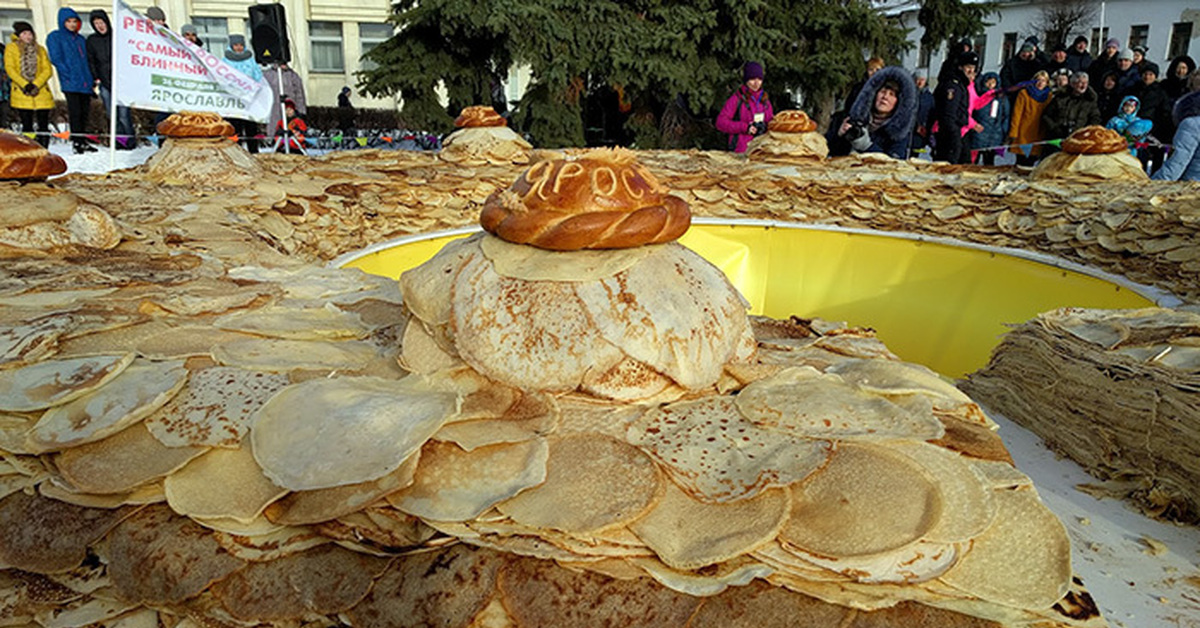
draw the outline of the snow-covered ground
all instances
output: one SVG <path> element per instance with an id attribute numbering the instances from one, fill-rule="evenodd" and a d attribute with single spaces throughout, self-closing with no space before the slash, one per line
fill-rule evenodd
<path id="1" fill-rule="evenodd" d="M 1055 457 L 1038 437 L 1001 416 L 992 416 L 1001 426 L 1000 433 L 1020 469 L 1032 477 L 1045 503 L 1062 519 L 1072 540 L 1074 569 L 1084 581 L 1113 628 L 1200 628 L 1200 528 L 1169 525 L 1146 517 L 1121 500 L 1098 499 L 1077 489 L 1077 485 L 1097 482 L 1075 463 Z M 69 143 L 56 143 L 50 148 L 68 162 L 68 172 L 99 173 L 135 166 L 145 162 L 157 149 L 146 145 L 132 151 L 117 151 L 112 158 L 107 150 L 79 155 L 72 154 Z"/>

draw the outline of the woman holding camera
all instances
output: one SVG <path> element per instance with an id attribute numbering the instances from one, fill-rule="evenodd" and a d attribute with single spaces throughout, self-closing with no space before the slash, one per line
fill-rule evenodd
<path id="1" fill-rule="evenodd" d="M 773 108 L 768 96 L 762 89 L 764 73 L 762 66 L 756 62 L 747 62 L 743 69 L 744 84 L 727 100 L 716 120 L 716 128 L 721 132 L 729 135 L 729 148 L 738 153 L 744 153 L 751 139 L 766 132 L 768 123 L 773 117 Z"/>
<path id="2" fill-rule="evenodd" d="M 6 73 L 12 81 L 11 108 L 17 111 L 21 117 L 23 133 L 34 132 L 34 118 L 36 113 L 37 123 L 37 141 L 45 147 L 49 145 L 49 115 L 54 106 L 54 99 L 48 84 L 52 76 L 52 69 L 47 50 L 37 42 L 32 26 L 27 22 L 19 21 L 14 23 L 14 31 L 9 45 L 5 47 L 4 57 Z"/>
<path id="3" fill-rule="evenodd" d="M 831 127 L 827 137 L 831 156 L 844 156 L 853 151 L 859 153 L 876 152 L 886 154 L 897 159 L 906 159 L 914 126 L 918 101 L 916 86 L 909 72 L 902 68 L 893 66 L 884 68 L 873 74 L 857 97 L 844 121 L 835 127 Z"/>

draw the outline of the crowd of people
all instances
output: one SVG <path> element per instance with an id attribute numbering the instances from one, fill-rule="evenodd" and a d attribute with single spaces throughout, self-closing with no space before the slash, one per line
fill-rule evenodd
<path id="1" fill-rule="evenodd" d="M 1183 54 L 1171 60 L 1164 75 L 1142 46 L 1122 50 L 1119 40 L 1109 39 L 1096 59 L 1088 51 L 1088 40 L 1080 35 L 1069 48 L 1059 43 L 1046 55 L 1035 36 L 1028 38 L 999 71 L 979 74 L 980 60 L 967 41 L 956 44 L 938 73 L 936 87 L 931 91 L 924 71 L 911 72 L 873 57 L 866 62 L 866 75 L 852 86 L 841 110 L 832 115 L 826 135 L 831 156 L 878 151 L 900 159 L 927 152 L 936 160 L 959 164 L 995 165 L 998 156 L 1012 152 L 1018 165 L 1031 166 L 1057 150 L 1061 140 L 1087 125 L 1104 125 L 1123 135 L 1149 175 L 1156 179 L 1200 180 L 1200 75 L 1192 58 Z M 749 62 L 743 67 L 743 85 L 727 100 L 716 121 L 716 128 L 729 136 L 729 150 L 744 152 L 751 139 L 765 131 L 774 111 L 763 85 L 765 76 L 761 63 Z"/>
<path id="2" fill-rule="evenodd" d="M 89 116 L 93 98 L 99 96 L 106 112 L 112 111 L 113 75 L 113 45 L 112 26 L 108 13 L 102 9 L 92 10 L 88 16 L 92 33 L 85 37 L 82 33 L 84 24 L 78 12 L 68 7 L 61 7 L 57 17 L 58 28 L 45 36 L 45 45 L 40 44 L 32 25 L 25 21 L 15 21 L 9 43 L 3 47 L 4 72 L 0 74 L 0 128 L 9 128 L 9 110 L 19 116 L 22 132 L 33 135 L 43 146 L 48 146 L 51 137 L 50 118 L 56 102 L 50 84 L 55 75 L 66 103 L 70 140 L 76 154 L 95 151 L 94 136 L 88 134 Z M 307 103 L 302 78 L 285 63 L 264 73 L 242 35 L 233 33 L 223 54 L 225 62 L 258 82 L 265 79 L 281 107 L 273 107 L 268 125 L 278 150 L 298 150 L 303 146 Z M 132 150 L 138 143 L 130 107 L 116 106 L 116 148 Z M 257 152 L 263 136 L 255 121 L 232 119 L 236 131 L 250 152 Z M 352 91 L 347 86 L 339 96 L 339 121 L 349 129 L 354 123 L 354 108 L 349 98 Z M 194 25 L 186 24 L 179 30 L 183 39 L 198 47 L 205 46 Z M 160 26 L 168 28 L 162 8 L 151 6 L 145 17 Z M 154 119 L 155 124 L 167 116 L 168 112 L 159 112 Z M 283 119 L 280 109 L 286 109 L 287 123 Z"/>

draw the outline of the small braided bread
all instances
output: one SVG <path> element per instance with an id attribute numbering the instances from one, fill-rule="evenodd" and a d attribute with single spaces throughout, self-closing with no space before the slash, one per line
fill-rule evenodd
<path id="1" fill-rule="evenodd" d="M 1106 154 L 1120 152 L 1129 148 L 1124 138 L 1116 131 L 1097 125 L 1085 127 L 1074 132 L 1062 142 L 1062 151 L 1073 154 Z"/>
<path id="2" fill-rule="evenodd" d="M 776 114 L 768 124 L 768 130 L 771 132 L 790 133 L 803 133 L 815 131 L 817 127 L 816 122 L 810 119 L 808 115 L 804 112 L 799 110 L 785 110 Z"/>
<path id="3" fill-rule="evenodd" d="M 5 131 L 0 131 L 0 179 L 10 180 L 41 179 L 66 172 L 67 167 L 65 160 L 61 157 L 50 152 L 26 136 Z"/>
<path id="4" fill-rule="evenodd" d="M 632 153 L 618 149 L 593 151 L 578 159 L 555 159 L 537 162 L 507 189 L 493 193 L 484 204 L 480 219 L 483 229 L 504 240 L 550 250 L 613 249 L 663 243 L 678 239 L 690 226 L 690 210 L 683 199 L 668 195 L 653 175 L 634 160 Z"/>
<path id="5" fill-rule="evenodd" d="M 506 120 L 501 116 L 490 106 L 471 106 L 462 110 L 460 114 L 455 120 L 455 126 L 459 128 L 482 127 L 498 127 L 507 126 Z"/>
<path id="6" fill-rule="evenodd" d="M 215 138 L 232 136 L 235 132 L 233 126 L 219 115 L 211 112 L 182 111 L 173 114 L 157 124 L 156 128 L 158 133 L 166 137 L 179 138 Z"/>

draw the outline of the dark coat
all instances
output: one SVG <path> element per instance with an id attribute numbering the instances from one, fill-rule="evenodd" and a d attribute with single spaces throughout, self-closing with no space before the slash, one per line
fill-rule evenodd
<path id="1" fill-rule="evenodd" d="M 1092 57 L 1086 50 L 1082 53 L 1078 52 L 1073 47 L 1068 50 L 1067 56 L 1066 67 L 1073 72 L 1087 71 L 1092 62 Z"/>
<path id="2" fill-rule="evenodd" d="M 1119 68 L 1116 70 L 1117 82 L 1117 90 L 1122 96 L 1130 95 L 1133 89 L 1142 81 L 1140 71 L 1136 65 L 1131 65 L 1128 70 L 1122 72 Z"/>
<path id="3" fill-rule="evenodd" d="M 89 16 L 89 24 L 100 18 L 108 27 L 107 32 L 103 35 L 95 32 L 86 38 L 86 50 L 89 69 L 93 77 L 98 80 L 104 88 L 111 90 L 112 84 L 112 58 L 113 50 L 112 27 L 109 17 L 106 11 L 102 9 L 94 9 Z"/>
<path id="4" fill-rule="evenodd" d="M 1045 67 L 1036 54 L 1029 60 L 1022 59 L 1018 54 L 1011 57 L 1004 65 L 1000 73 L 1000 84 L 1006 86 L 1013 86 L 1032 79 L 1034 74 Z M 1011 97 L 1015 99 L 1015 91 Z"/>
<path id="5" fill-rule="evenodd" d="M 941 132 L 947 132 L 950 128 L 956 133 L 961 133 L 961 129 L 970 123 L 970 99 L 967 76 L 960 70 L 956 70 L 939 83 L 934 93 L 935 103 L 935 109 L 934 118 Z"/>
<path id="6" fill-rule="evenodd" d="M 94 81 L 88 63 L 85 38 L 76 32 L 68 31 L 65 26 L 66 21 L 71 18 L 79 19 L 78 13 L 72 9 L 63 6 L 58 13 L 58 29 L 50 33 L 46 39 L 46 46 L 50 59 L 56 70 L 62 91 L 73 93 L 93 93 Z"/>
<path id="7" fill-rule="evenodd" d="M 907 159 L 918 106 L 918 93 L 910 72 L 901 67 L 891 66 L 881 69 L 869 78 L 849 111 L 848 119 L 867 125 L 871 119 L 876 94 L 885 82 L 891 81 L 899 85 L 900 89 L 896 106 L 891 116 L 878 128 L 869 132 L 871 144 L 865 152 L 881 152 L 898 159 Z"/>
<path id="8" fill-rule="evenodd" d="M 1043 112 L 1042 119 L 1044 131 L 1048 139 L 1064 139 L 1073 132 L 1086 126 L 1103 124 L 1097 104 L 1097 93 L 1090 87 L 1082 94 L 1076 94 L 1070 86 L 1062 91 L 1056 92 Z"/>
<path id="9" fill-rule="evenodd" d="M 1174 127 L 1171 117 L 1172 104 L 1161 82 L 1156 82 L 1149 85 L 1140 82 L 1129 94 L 1138 98 L 1141 104 L 1139 116 L 1150 121 L 1154 124 L 1154 136 L 1163 141 L 1168 141 L 1174 131 Z"/>
<path id="10" fill-rule="evenodd" d="M 923 148 L 929 144 L 930 130 L 933 122 L 934 98 L 933 93 L 927 87 L 918 92 L 918 103 L 912 141 L 909 146 L 913 149 Z M 919 130 L 924 135 L 918 134 Z"/>
<path id="11" fill-rule="evenodd" d="M 1009 130 L 1011 107 L 1007 98 L 997 97 L 972 112 L 972 118 L 983 127 L 983 131 L 972 134 L 971 139 L 971 148 L 995 147 L 1003 145 Z M 981 94 L 987 91 L 986 81 L 989 77 L 999 79 L 998 75 L 993 72 L 988 72 L 976 79 L 976 92 Z"/>
<path id="12" fill-rule="evenodd" d="M 1187 67 L 1188 75 L 1195 71 L 1196 67 L 1196 63 L 1190 56 L 1182 55 L 1173 59 L 1167 67 L 1166 72 L 1162 77 L 1162 82 L 1168 96 L 1173 102 L 1190 92 L 1187 85 L 1188 81 L 1187 75 L 1181 79 L 1176 76 L 1177 67 L 1181 64 Z"/>
<path id="13" fill-rule="evenodd" d="M 1174 121 L 1178 127 L 1172 140 L 1172 150 L 1161 168 L 1151 176 L 1154 180 L 1162 180 L 1200 181 L 1200 92 L 1193 92 L 1179 99 L 1174 108 Z"/>
<path id="14" fill-rule="evenodd" d="M 1117 55 L 1106 56 L 1102 53 L 1093 60 L 1086 70 L 1089 75 L 1090 82 L 1093 86 L 1100 85 L 1102 80 L 1103 76 L 1109 72 L 1118 73 L 1119 69 L 1117 66 Z"/>

